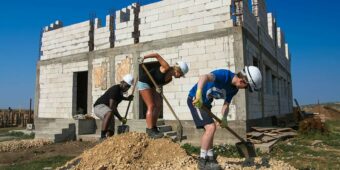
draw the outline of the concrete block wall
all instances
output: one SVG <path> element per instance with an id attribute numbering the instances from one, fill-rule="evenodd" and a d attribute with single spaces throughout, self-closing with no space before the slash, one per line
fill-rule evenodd
<path id="1" fill-rule="evenodd" d="M 258 27 L 257 19 L 253 13 L 252 14 L 251 8 L 253 8 L 249 6 L 249 4 L 248 0 L 243 0 L 243 4 L 242 11 L 243 9 L 242 20 L 242 24 L 246 30 L 247 29 L 254 37 L 254 38 L 258 39 L 258 32 L 257 25 Z"/>
<path id="2" fill-rule="evenodd" d="M 162 1 L 148 5 L 142 6 L 139 16 L 140 20 L 140 42 L 143 42 L 179 36 L 188 34 L 201 32 L 224 28 L 231 27 L 233 26 L 233 21 L 231 17 L 231 0 L 199 0 L 201 1 L 193 0 L 169 0 L 165 1 Z"/>
<path id="3" fill-rule="evenodd" d="M 139 13 L 139 6 L 137 3 L 133 3 L 133 4 L 127 7 L 120 10 L 116 11 L 115 30 L 115 46 L 122 46 L 137 43 L 139 42 L 139 17 L 138 19 Z"/>
<path id="4" fill-rule="evenodd" d="M 256 17 L 260 27 L 266 32 L 268 32 L 268 24 L 267 14 L 266 5 L 264 0 L 252 0 L 252 10 L 255 17 Z"/>
<path id="5" fill-rule="evenodd" d="M 73 109 L 73 105 L 74 83 L 74 72 L 87 71 L 88 67 L 88 61 L 80 61 L 82 62 L 64 63 L 58 63 L 40 66 L 40 73 L 39 77 L 40 81 L 39 102 L 39 111 L 38 118 L 72 118 Z"/>
<path id="6" fill-rule="evenodd" d="M 129 53 L 126 54 L 118 55 L 114 57 L 114 59 L 115 69 L 111 71 L 114 71 L 116 76 L 115 77 L 115 84 L 119 84 L 120 82 L 126 74 L 130 74 L 135 75 L 139 73 L 133 71 L 135 70 L 132 63 L 133 59 L 133 58 L 132 54 L 127 54 Z M 126 112 L 128 104 L 128 101 L 123 100 L 119 105 L 118 108 L 118 112 L 122 115 L 120 116 L 124 116 Z M 129 110 L 127 117 L 128 119 L 132 119 L 133 118 L 133 114 L 134 102 L 131 102 Z M 131 88 L 123 95 L 126 97 L 131 94 L 132 94 L 132 88 Z M 138 100 L 138 95 L 134 95 L 136 100 L 137 98 Z M 135 91 L 136 92 L 138 92 L 137 87 Z M 112 65 L 111 68 L 113 68 Z M 130 62 L 130 66 L 129 64 Z"/>
<path id="7" fill-rule="evenodd" d="M 248 107 L 249 105 L 248 111 L 249 113 L 247 119 L 254 119 L 261 118 L 262 116 L 262 104 L 261 93 L 260 91 L 258 92 L 248 93 Z M 259 62 L 261 59 L 261 58 L 259 50 L 255 44 L 248 40 L 247 39 L 246 46 L 246 53 L 245 55 L 246 61 L 245 65 L 253 65 L 254 59 L 255 57 Z"/>
<path id="8" fill-rule="evenodd" d="M 113 28 L 114 16 L 108 15 L 106 17 L 106 21 L 105 26 L 102 26 L 102 23 L 100 19 L 95 19 L 94 34 L 94 50 L 98 50 L 110 48 L 114 47 L 114 32 Z"/>
<path id="9" fill-rule="evenodd" d="M 189 71 L 186 76 L 186 78 L 175 79 L 167 85 L 163 87 L 163 91 L 174 110 L 181 120 L 193 120 L 187 105 L 187 98 L 190 90 L 198 81 L 200 75 L 207 74 L 216 69 L 221 68 L 228 69 L 235 72 L 234 51 L 234 37 L 230 35 L 223 37 L 183 43 L 179 46 L 165 48 L 142 52 L 140 56 L 155 52 L 159 53 L 170 65 L 174 65 L 178 61 L 182 60 L 188 63 L 189 67 Z M 212 103 L 215 107 L 211 110 L 220 117 L 221 115 L 221 107 L 224 101 L 222 100 L 216 100 Z M 165 102 L 163 104 L 163 118 L 166 120 L 175 120 L 171 113 Z M 230 108 L 229 120 L 236 120 L 237 118 L 235 105 L 232 101 Z M 154 61 L 147 59 L 146 61 Z"/>
<path id="10" fill-rule="evenodd" d="M 106 89 L 101 86 L 96 87 L 94 84 L 95 84 L 96 79 L 94 74 L 96 74 L 93 71 L 92 76 L 92 99 L 91 110 L 87 111 L 90 113 L 94 116 L 95 116 L 93 113 L 93 105 L 100 96 L 104 94 L 107 89 L 111 87 L 109 70 L 110 65 L 109 64 L 109 58 L 107 57 L 102 57 L 104 58 L 99 58 L 93 59 L 91 64 L 93 69 L 97 69 L 105 67 L 108 69 L 104 69 L 105 73 L 103 73 L 102 78 L 105 84 Z"/>
<path id="11" fill-rule="evenodd" d="M 272 13 L 268 13 L 267 15 L 268 23 L 268 33 L 273 40 L 275 41 L 276 27 L 277 29 L 276 24 L 276 20 Z"/>
<path id="12" fill-rule="evenodd" d="M 63 28 L 61 22 L 58 24 L 52 23 L 50 27 L 46 27 L 42 35 L 41 44 L 41 51 L 42 53 L 41 60 L 45 60 L 75 54 L 86 52 L 90 51 L 90 36 L 89 36 L 91 29 L 91 21 L 85 21 L 83 22 L 64 27 Z"/>

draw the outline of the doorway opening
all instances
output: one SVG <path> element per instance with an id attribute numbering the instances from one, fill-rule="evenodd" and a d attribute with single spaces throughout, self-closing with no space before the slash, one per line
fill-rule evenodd
<path id="1" fill-rule="evenodd" d="M 88 71 L 84 71 L 82 72 L 74 72 L 73 78 L 74 82 L 73 91 L 73 115 L 82 114 L 87 114 L 87 105 L 88 97 L 87 99 L 88 87 Z"/>

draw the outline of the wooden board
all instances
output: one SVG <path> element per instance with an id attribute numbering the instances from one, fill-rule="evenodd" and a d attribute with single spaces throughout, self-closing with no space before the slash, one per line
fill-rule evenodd
<path id="1" fill-rule="evenodd" d="M 269 131 L 277 129 L 278 128 L 272 127 L 250 127 L 253 129 L 259 132 L 262 132 Z"/>
<path id="2" fill-rule="evenodd" d="M 251 132 L 247 133 L 247 137 L 252 138 L 261 138 L 264 134 L 263 133 L 252 131 L 254 132 Z"/>
<path id="3" fill-rule="evenodd" d="M 272 132 L 287 132 L 296 131 L 291 128 L 280 128 L 278 129 L 272 130 Z"/>
<path id="4" fill-rule="evenodd" d="M 265 142 L 269 142 L 274 140 L 278 138 L 270 136 L 269 136 L 263 136 L 261 139 L 261 141 Z"/>

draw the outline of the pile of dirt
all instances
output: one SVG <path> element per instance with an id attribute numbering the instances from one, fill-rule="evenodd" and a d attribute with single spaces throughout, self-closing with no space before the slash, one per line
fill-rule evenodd
<path id="1" fill-rule="evenodd" d="M 38 139 L 34 139 L 32 140 L 27 140 L 9 141 L 1 142 L 0 145 L 0 152 L 11 152 L 16 151 L 23 150 L 35 147 L 39 147 L 50 144 L 53 142 L 49 140 Z"/>
<path id="2" fill-rule="evenodd" d="M 303 110 L 307 111 L 305 112 L 319 113 L 320 115 L 324 115 L 324 119 L 327 120 L 340 120 L 340 110 L 338 110 L 338 105 L 334 105 L 336 104 L 332 105 L 315 105 L 307 106 L 303 107 Z"/>
<path id="3" fill-rule="evenodd" d="M 173 142 L 169 139 L 159 139 L 155 140 L 148 138 L 146 134 L 133 132 L 112 137 L 105 140 L 101 143 L 86 151 L 82 154 L 69 162 L 64 166 L 58 169 L 170 169 L 195 169 L 197 164 L 193 157 L 187 155 L 184 149 L 181 148 L 179 144 Z"/>
<path id="4" fill-rule="evenodd" d="M 148 138 L 146 134 L 142 133 L 131 132 L 112 137 L 105 140 L 89 150 L 84 151 L 84 153 L 70 161 L 63 166 L 58 168 L 59 170 L 72 169 L 94 169 L 98 170 L 115 169 L 154 169 L 171 170 L 184 169 L 197 170 L 197 156 L 189 156 L 184 149 L 181 148 L 179 144 L 173 142 L 169 139 L 164 138 L 155 140 Z M 295 169 L 295 168 L 286 163 L 272 159 L 267 159 L 258 157 L 250 160 L 246 160 L 243 158 L 227 158 L 219 156 L 217 159 L 222 169 Z"/>

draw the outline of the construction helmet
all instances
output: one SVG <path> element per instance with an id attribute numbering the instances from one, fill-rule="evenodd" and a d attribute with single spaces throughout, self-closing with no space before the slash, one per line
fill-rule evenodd
<path id="1" fill-rule="evenodd" d="M 128 74 L 123 77 L 123 81 L 124 81 L 131 86 L 133 83 L 134 79 L 132 75 L 130 74 Z"/>
<path id="2" fill-rule="evenodd" d="M 180 61 L 176 63 L 180 68 L 183 74 L 183 77 L 189 70 L 187 63 L 182 61 Z"/>
<path id="3" fill-rule="evenodd" d="M 242 73 L 246 75 L 248 81 L 249 87 L 248 87 L 250 92 L 257 91 L 262 88 L 262 76 L 260 71 L 257 67 L 253 66 L 245 66 L 245 69 L 243 69 Z"/>

